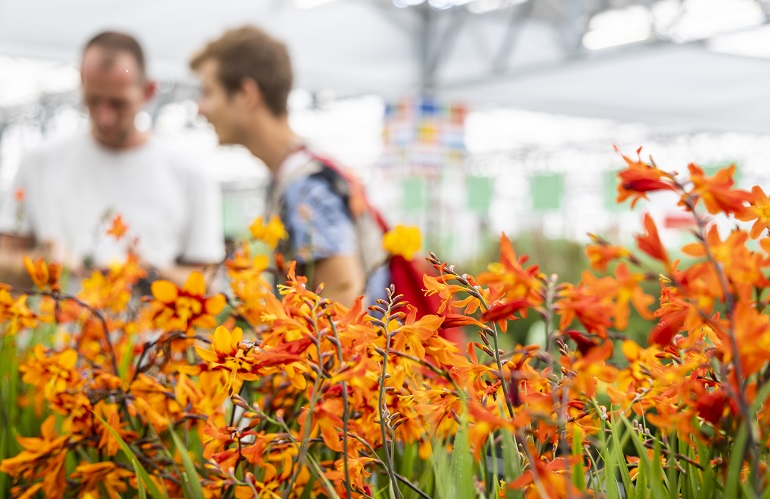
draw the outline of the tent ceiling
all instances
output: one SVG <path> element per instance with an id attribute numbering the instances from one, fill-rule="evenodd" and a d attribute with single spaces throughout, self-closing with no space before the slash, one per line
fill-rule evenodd
<path id="1" fill-rule="evenodd" d="M 147 48 L 153 73 L 163 79 L 185 80 L 190 77 L 185 64 L 192 52 L 224 29 L 248 23 L 259 24 L 287 41 L 294 56 L 299 86 L 311 91 L 332 90 L 341 95 L 379 94 L 390 100 L 428 88 L 440 95 L 482 104 L 510 105 L 538 111 L 599 117 L 688 130 L 721 130 L 763 133 L 770 131 L 770 59 L 729 56 L 713 53 L 702 43 L 673 44 L 666 40 L 590 53 L 579 47 L 591 14 L 610 7 L 654 4 L 654 0 L 531 0 L 491 14 L 476 15 L 460 8 L 439 12 L 427 8 L 397 9 L 390 0 L 337 0 L 312 9 L 299 9 L 289 0 L 221 0 L 215 3 L 204 0 L 24 0 L 0 0 L 0 54 L 70 62 L 77 61 L 79 48 L 89 36 L 102 29 L 122 29 L 135 33 Z M 14 76 L 0 73 L 0 89 L 4 80 Z"/>

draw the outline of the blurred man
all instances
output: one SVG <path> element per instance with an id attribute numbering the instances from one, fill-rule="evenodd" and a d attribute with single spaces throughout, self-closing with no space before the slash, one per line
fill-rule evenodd
<path id="1" fill-rule="evenodd" d="M 135 117 L 155 94 L 156 85 L 147 78 L 144 53 L 135 39 L 123 33 L 105 32 L 96 36 L 87 43 L 82 56 L 81 76 L 83 97 L 90 119 L 90 132 L 39 148 L 23 159 L 13 186 L 14 194 L 0 205 L 0 272 L 0 282 L 21 265 L 21 256 L 31 252 L 42 253 L 67 265 L 77 274 L 90 265 L 105 266 L 124 257 L 129 238 L 138 238 L 136 250 L 151 273 L 181 283 L 192 269 L 220 261 L 224 256 L 223 232 L 221 217 L 221 195 L 218 185 L 190 160 L 173 153 L 151 136 L 135 127 Z M 107 233 L 109 221 L 118 214 L 128 228 L 127 237 L 119 240 Z"/>
<path id="2" fill-rule="evenodd" d="M 287 46 L 256 27 L 246 27 L 226 32 L 222 37 L 209 43 L 191 61 L 191 67 L 200 77 L 202 94 L 199 102 L 200 112 L 214 126 L 221 144 L 240 144 L 265 163 L 271 174 L 272 181 L 268 199 L 267 216 L 279 215 L 289 235 L 288 243 L 278 249 L 287 257 L 298 261 L 300 273 L 308 275 L 311 285 L 325 284 L 324 296 L 349 306 L 359 295 L 373 296 L 378 290 L 382 294 L 389 281 L 388 269 L 383 266 L 386 256 L 380 245 L 381 231 L 372 221 L 361 190 L 327 160 L 321 159 L 298 138 L 289 125 L 287 102 L 292 85 L 293 73 Z"/>

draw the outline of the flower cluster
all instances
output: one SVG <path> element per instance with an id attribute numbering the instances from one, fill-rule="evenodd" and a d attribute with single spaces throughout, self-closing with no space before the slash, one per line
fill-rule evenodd
<path id="1" fill-rule="evenodd" d="M 60 268 L 42 261 L 24 261 L 38 290 L 0 286 L 0 319 L 4 360 L 29 348 L 17 369 L 0 370 L 17 391 L 3 414 L 23 435 L 2 434 L 10 450 L 0 466 L 11 482 L 0 481 L 0 491 L 15 497 L 119 497 L 137 493 L 154 497 L 304 498 L 309 497 L 578 497 L 635 495 L 699 497 L 704 494 L 755 494 L 769 486 L 766 466 L 770 445 L 770 316 L 766 314 L 770 244 L 770 200 L 758 186 L 749 192 L 734 188 L 732 166 L 709 178 L 694 164 L 685 177 L 624 156 L 627 166 L 619 175 L 618 200 L 636 202 L 659 190 L 675 193 L 696 222 L 695 240 L 681 251 L 692 263 L 685 267 L 663 243 L 653 219 L 646 215 L 636 240 L 640 255 L 595 236 L 586 251 L 592 267 L 575 283 L 561 282 L 518 254 L 507 237 L 500 238 L 500 259 L 478 275 L 464 274 L 430 253 L 434 273 L 424 276 L 424 292 L 440 299 L 438 311 L 419 311 L 390 288 L 386 299 L 366 307 L 361 297 L 349 308 L 314 293 L 291 264 L 277 294 L 272 293 L 270 260 L 245 242 L 224 265 L 231 286 L 224 295 L 209 292 L 203 274 L 193 273 L 181 288 L 168 281 L 153 282 L 150 296 L 137 299 L 134 287 L 143 274 L 134 257 L 106 272 L 94 271 L 77 297 L 60 293 Z M 514 345 L 505 331 L 532 314 L 544 322 L 546 345 Z M 411 256 L 418 246 L 419 236 L 398 227 L 384 243 L 393 253 Z M 277 221 L 256 221 L 251 234 L 273 246 L 286 235 Z M 752 224 L 724 234 L 712 223 L 717 215 Z M 461 345 L 445 338 L 444 330 L 463 327 L 469 341 Z M 628 331 L 632 316 L 649 326 L 643 331 Z"/>

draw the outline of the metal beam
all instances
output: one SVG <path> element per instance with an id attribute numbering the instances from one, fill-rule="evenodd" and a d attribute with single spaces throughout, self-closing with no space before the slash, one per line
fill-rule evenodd
<path id="1" fill-rule="evenodd" d="M 440 33 L 437 26 L 438 14 L 427 8 L 424 15 L 424 36 L 422 40 L 422 58 L 423 64 L 421 73 L 422 77 L 421 86 L 424 91 L 432 91 L 436 84 L 436 77 L 441 65 L 451 54 L 456 40 L 469 13 L 464 9 L 456 9 L 450 11 L 451 19 Z"/>
<path id="2" fill-rule="evenodd" d="M 529 0 L 512 10 L 507 28 L 504 36 L 496 55 L 493 65 L 493 72 L 502 71 L 505 67 L 509 60 L 525 22 L 529 17 L 535 4 L 535 0 Z"/>

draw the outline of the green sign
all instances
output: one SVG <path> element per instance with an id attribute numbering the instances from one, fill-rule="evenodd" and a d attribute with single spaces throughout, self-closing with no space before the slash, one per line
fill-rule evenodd
<path id="1" fill-rule="evenodd" d="M 530 177 L 530 190 L 533 206 L 534 211 L 552 211 L 560 209 L 564 192 L 564 174 L 538 174 Z"/>
<path id="2" fill-rule="evenodd" d="M 492 195 L 492 179 L 488 177 L 468 176 L 466 185 L 467 187 L 467 205 L 470 210 L 481 215 L 485 215 L 489 213 Z"/>
<path id="3" fill-rule="evenodd" d="M 420 178 L 407 178 L 402 181 L 402 190 L 403 194 L 402 201 L 402 205 L 405 211 L 410 212 L 417 212 L 426 210 L 428 207 L 428 199 L 426 185 L 425 181 Z"/>

